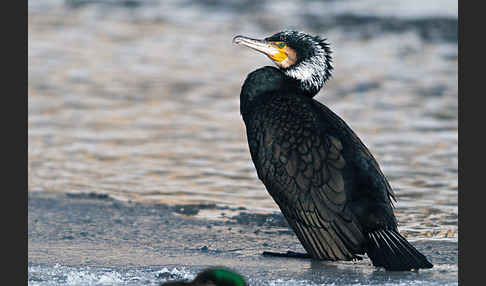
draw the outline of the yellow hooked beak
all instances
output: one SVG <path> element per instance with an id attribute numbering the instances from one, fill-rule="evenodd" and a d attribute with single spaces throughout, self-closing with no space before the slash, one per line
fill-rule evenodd
<path id="1" fill-rule="evenodd" d="M 246 46 L 257 51 L 265 54 L 272 60 L 278 64 L 284 62 L 288 57 L 286 50 L 287 47 L 285 43 L 281 42 L 269 42 L 264 40 L 254 39 L 247 37 L 238 35 L 233 38 L 233 43 Z"/>

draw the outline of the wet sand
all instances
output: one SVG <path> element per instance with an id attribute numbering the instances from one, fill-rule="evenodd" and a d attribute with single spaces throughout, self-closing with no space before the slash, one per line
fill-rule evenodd
<path id="1" fill-rule="evenodd" d="M 190 276 L 210 265 L 223 265 L 233 268 L 249 278 L 253 285 L 272 285 L 279 284 L 292 285 L 332 283 L 336 285 L 373 285 L 379 283 L 390 285 L 457 285 L 457 257 L 458 245 L 455 241 L 434 239 L 412 240 L 413 244 L 435 264 L 433 269 L 416 272 L 389 272 L 373 267 L 368 258 L 355 262 L 327 262 L 308 259 L 276 258 L 261 256 L 262 251 L 304 251 L 292 230 L 288 228 L 284 218 L 279 213 L 267 214 L 251 214 L 243 209 L 220 208 L 214 205 L 170 206 L 163 204 L 152 204 L 116 201 L 106 195 L 90 194 L 63 194 L 44 192 L 29 193 L 28 227 L 29 285 L 63 285 L 52 276 L 56 269 L 65 271 L 61 278 L 86 268 L 91 273 L 105 269 L 117 273 L 118 280 L 109 280 L 110 285 L 139 285 L 145 272 L 144 285 L 155 285 L 169 278 L 183 278 L 183 275 L 160 275 L 160 269 L 183 269 Z M 218 219 L 199 218 L 195 213 L 209 210 L 220 214 Z M 122 279 L 129 274 L 138 278 L 131 282 Z"/>

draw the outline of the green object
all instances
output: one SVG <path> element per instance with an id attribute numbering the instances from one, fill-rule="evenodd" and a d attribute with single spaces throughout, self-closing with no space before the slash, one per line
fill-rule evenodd
<path id="1" fill-rule="evenodd" d="M 220 268 L 215 268 L 211 270 L 209 270 L 209 275 L 214 277 L 215 279 L 214 280 L 218 286 L 228 285 L 229 286 L 243 286 L 247 285 L 243 277 L 239 274 L 232 271 L 228 269 Z"/>
<path id="2" fill-rule="evenodd" d="M 192 282 L 173 281 L 160 284 L 166 286 L 180 286 L 184 285 L 201 286 L 214 286 L 246 286 L 247 284 L 244 278 L 239 274 L 227 268 L 221 267 L 212 267 L 200 272 Z"/>

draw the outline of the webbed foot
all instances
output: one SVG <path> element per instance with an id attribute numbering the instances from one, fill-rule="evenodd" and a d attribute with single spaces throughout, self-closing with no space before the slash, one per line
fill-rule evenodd
<path id="1" fill-rule="evenodd" d="M 281 257 L 296 258 L 312 258 L 310 257 L 312 256 L 307 253 L 301 253 L 290 251 L 285 252 L 287 253 L 282 253 L 274 252 L 264 251 L 262 255 L 265 256 Z"/>

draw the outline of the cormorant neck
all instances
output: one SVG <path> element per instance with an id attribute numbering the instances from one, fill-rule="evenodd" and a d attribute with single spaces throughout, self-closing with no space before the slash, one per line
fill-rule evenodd
<path id="1" fill-rule="evenodd" d="M 288 84 L 295 86 L 295 89 L 306 95 L 306 96 L 313 97 L 319 92 L 322 87 L 323 87 L 324 83 L 313 77 L 312 76 L 307 79 L 296 78 L 295 76 L 284 71 L 284 75 L 288 78 L 287 83 Z"/>
<path id="2" fill-rule="evenodd" d="M 282 71 L 272 66 L 266 66 L 249 73 L 242 87 L 240 95 L 240 111 L 244 118 L 247 113 L 252 110 L 252 106 L 260 100 L 264 100 L 268 97 L 264 95 L 271 95 L 272 92 L 277 91 L 287 84 L 286 79 Z"/>

